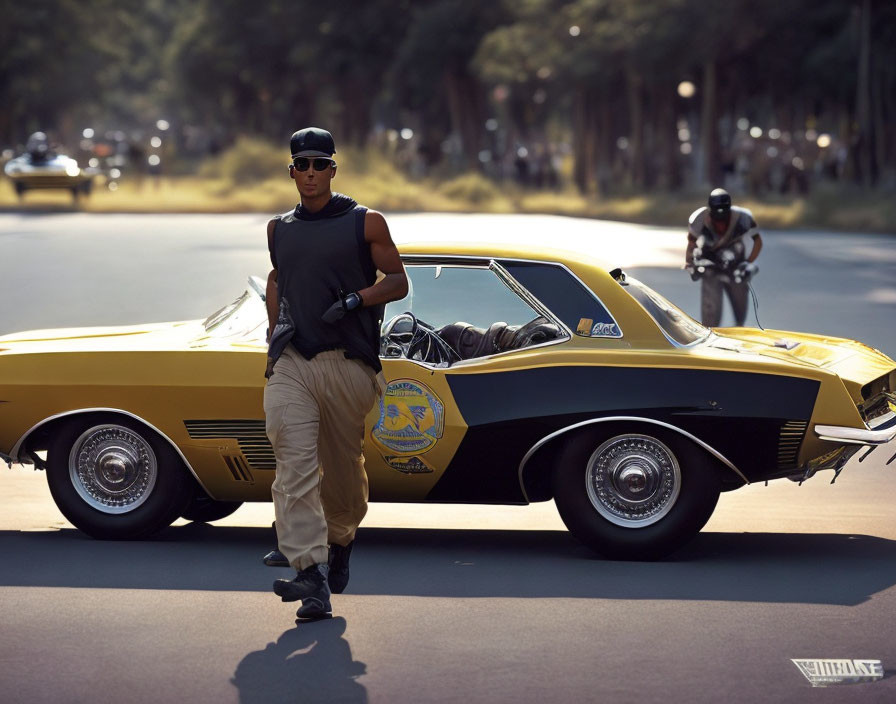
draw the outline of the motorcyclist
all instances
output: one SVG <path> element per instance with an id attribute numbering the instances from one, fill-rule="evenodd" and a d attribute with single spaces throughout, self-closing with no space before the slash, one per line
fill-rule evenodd
<path id="1" fill-rule="evenodd" d="M 744 326 L 748 303 L 748 282 L 759 270 L 754 263 L 762 248 L 762 240 L 756 223 L 750 211 L 744 208 L 733 206 L 728 192 L 718 187 L 710 193 L 707 206 L 698 209 L 689 217 L 688 238 L 685 268 L 694 280 L 701 280 L 701 322 L 708 327 L 718 326 L 721 321 L 723 288 L 727 294 L 732 306 L 737 326 Z M 747 244 L 751 239 L 749 255 L 746 254 Z"/>
<path id="2" fill-rule="evenodd" d="M 26 151 L 30 157 L 32 164 L 38 164 L 46 162 L 54 156 L 49 143 L 48 136 L 43 132 L 39 131 L 30 135 L 26 144 Z"/>

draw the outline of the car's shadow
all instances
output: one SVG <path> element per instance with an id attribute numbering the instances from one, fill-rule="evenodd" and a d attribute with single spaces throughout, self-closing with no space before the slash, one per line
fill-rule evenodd
<path id="1" fill-rule="evenodd" d="M 353 555 L 350 593 L 450 597 L 472 597 L 665 599 L 811 603 L 855 605 L 896 584 L 896 541 L 861 535 L 744 533 L 702 533 L 690 544 L 663 562 L 626 562 L 601 560 L 563 531 L 530 531 L 361 528 Z M 154 541 L 114 542 L 92 540 L 74 529 L 46 532 L 0 531 L 0 586 L 18 586 L 268 591 L 272 577 L 289 575 L 289 570 L 263 567 L 260 557 L 271 547 L 271 529 L 190 524 L 165 530 Z"/>

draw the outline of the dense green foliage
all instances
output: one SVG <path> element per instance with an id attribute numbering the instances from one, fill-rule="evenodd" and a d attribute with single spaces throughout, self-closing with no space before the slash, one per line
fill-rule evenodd
<path id="1" fill-rule="evenodd" d="M 61 142 L 76 143 L 84 126 L 149 134 L 159 118 L 170 121 L 183 155 L 211 151 L 243 134 L 281 140 L 295 128 L 313 123 L 330 127 L 340 143 L 373 144 L 401 157 L 408 171 L 455 173 L 475 167 L 490 176 L 529 178 L 538 158 L 550 165 L 572 156 L 572 178 L 583 192 L 678 188 L 686 182 L 706 183 L 735 173 L 751 191 L 805 189 L 807 179 L 824 176 L 869 186 L 896 181 L 896 4 L 882 0 L 619 0 L 334 0 L 324 3 L 301 0 L 93 0 L 87 4 L 71 0 L 0 1 L 0 105 L 0 144 L 18 145 L 34 129 L 51 130 Z M 694 85 L 693 97 L 681 97 L 678 88 L 684 80 Z M 763 130 L 761 138 L 748 138 L 745 125 Z"/>

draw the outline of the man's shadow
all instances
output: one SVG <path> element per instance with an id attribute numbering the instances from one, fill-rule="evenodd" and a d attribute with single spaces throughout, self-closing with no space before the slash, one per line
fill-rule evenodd
<path id="1" fill-rule="evenodd" d="M 238 665 L 231 682 L 239 691 L 241 704 L 284 702 L 330 701 L 335 702 L 368 702 L 366 689 L 355 680 L 366 673 L 366 663 L 353 660 L 349 643 L 342 637 L 346 629 L 346 620 L 340 617 L 318 621 L 302 623 L 282 634 L 276 642 L 269 643 L 265 648 L 247 654 Z"/>

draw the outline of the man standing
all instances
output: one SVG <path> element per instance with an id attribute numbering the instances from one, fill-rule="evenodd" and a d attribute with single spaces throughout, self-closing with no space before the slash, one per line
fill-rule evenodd
<path id="1" fill-rule="evenodd" d="M 292 161 L 288 169 L 302 200 L 294 210 L 272 219 L 268 225 L 268 245 L 273 268 L 268 278 L 266 301 L 271 334 L 264 400 L 267 433 L 276 454 L 276 475 L 272 486 L 279 550 L 298 573 L 293 580 L 277 579 L 272 589 L 285 601 L 304 601 L 297 616 L 316 619 L 330 613 L 330 592 L 341 593 L 349 580 L 348 564 L 356 530 L 367 510 L 368 487 L 362 452 L 364 420 L 381 391 L 379 334 L 384 304 L 406 296 L 408 284 L 401 260 L 382 215 L 358 205 L 352 198 L 331 191 L 331 181 L 336 174 L 335 145 L 330 132 L 312 127 L 295 132 L 290 141 Z M 385 276 L 377 281 L 377 269 Z"/>
<path id="2" fill-rule="evenodd" d="M 726 291 L 732 306 L 737 326 L 744 326 L 748 303 L 748 280 L 759 271 L 754 262 L 762 249 L 762 240 L 752 213 L 744 208 L 732 206 L 730 194 L 720 187 L 710 193 L 707 207 L 698 208 L 689 218 L 688 239 L 685 267 L 695 281 L 701 278 L 701 312 L 702 322 L 705 326 L 714 327 L 720 325 L 722 310 L 722 289 Z M 747 241 L 751 241 L 749 256 L 746 256 Z"/>

